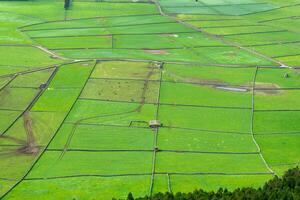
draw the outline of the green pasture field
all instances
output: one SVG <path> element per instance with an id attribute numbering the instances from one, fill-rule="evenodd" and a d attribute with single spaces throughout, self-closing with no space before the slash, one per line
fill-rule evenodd
<path id="1" fill-rule="evenodd" d="M 188 130 L 172 128 L 162 128 L 159 133 L 158 140 L 158 144 L 162 149 L 173 150 L 186 150 L 208 152 L 258 152 L 253 142 L 250 134 L 243 134 L 221 133 L 217 133 L 206 131 L 192 130 Z M 239 144 L 236 144 L 236 141 L 239 141 Z"/>
<path id="2" fill-rule="evenodd" d="M 55 152 L 47 151 L 43 156 L 40 161 L 38 165 L 33 169 L 29 175 L 29 178 L 45 178 L 55 176 L 74 176 L 82 174 L 92 175 L 95 174 L 109 175 L 128 174 L 138 174 L 151 173 L 152 152 L 67 152 L 62 159 L 60 158 L 61 152 L 59 151 Z M 97 165 L 97 163 L 102 163 L 101 165 Z"/>
<path id="3" fill-rule="evenodd" d="M 187 83 L 162 83 L 161 90 L 161 103 L 174 104 L 194 105 L 199 106 L 209 106 L 238 107 L 251 108 L 251 93 L 246 91 L 247 92 L 235 92 L 227 91 L 222 89 L 218 89 L 216 86 L 208 85 L 203 85 L 205 86 L 195 84 Z"/>
<path id="4" fill-rule="evenodd" d="M 300 89 L 299 6 L 299 0 L 280 1 L 276 0 L 181 0 L 133 1 L 129 0 L 79 1 L 74 0 L 68 10 L 64 10 L 62 0 L 36 0 L 32 1 L 0 1 L 0 200 L 43 199 L 99 199 L 108 200 L 114 198 L 126 199 L 128 193 L 132 192 L 135 197 L 153 194 L 157 192 L 189 192 L 195 189 L 217 190 L 221 187 L 231 190 L 243 187 L 261 187 L 263 183 L 276 175 L 281 175 L 288 169 L 300 164 L 299 134 L 300 106 L 298 102 Z M 149 127 L 150 120 L 159 120 L 161 127 Z"/>
<path id="5" fill-rule="evenodd" d="M 66 143 L 69 136 L 72 132 L 72 129 L 76 129 L 69 147 L 70 149 L 103 150 L 152 150 L 153 145 L 154 137 L 153 131 L 147 129 L 142 127 L 141 128 L 131 127 L 115 127 L 102 125 L 92 124 L 81 124 L 77 125 L 70 123 L 66 123 L 60 130 L 56 138 L 52 142 L 49 147 L 54 149 L 63 148 Z"/>
<path id="6" fill-rule="evenodd" d="M 187 172 L 194 173 L 200 172 L 207 173 L 216 173 L 220 172 L 227 173 L 257 172 L 268 172 L 261 160 L 259 155 L 249 155 L 223 154 L 221 155 L 217 154 L 209 155 L 211 154 L 191 153 L 173 153 L 163 152 L 157 154 L 157 172 L 166 172 L 183 173 Z"/>
<path id="7" fill-rule="evenodd" d="M 147 79 L 152 80 L 159 80 L 160 78 L 160 73 L 158 68 L 157 63 L 149 62 L 136 62 L 116 61 L 102 61 L 97 64 L 92 74 L 91 73 L 91 78 L 108 79 L 119 79 L 124 80 L 128 79 L 133 80 L 131 79 L 138 80 L 143 80 Z M 148 73 L 151 71 L 151 74 Z"/>

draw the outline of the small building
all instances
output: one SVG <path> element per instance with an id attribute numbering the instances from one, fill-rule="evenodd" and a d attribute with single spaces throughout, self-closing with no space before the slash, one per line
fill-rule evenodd
<path id="1" fill-rule="evenodd" d="M 157 128 L 162 126 L 161 122 L 158 120 L 150 120 L 149 123 L 149 127 L 152 128 Z"/>

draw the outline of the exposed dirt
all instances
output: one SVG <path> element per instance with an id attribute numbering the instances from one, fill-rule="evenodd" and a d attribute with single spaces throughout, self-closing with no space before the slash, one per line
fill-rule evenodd
<path id="1" fill-rule="evenodd" d="M 26 144 L 22 147 L 18 149 L 19 152 L 25 154 L 38 154 L 39 152 L 39 148 L 36 146 L 35 139 L 32 128 L 32 120 L 31 120 L 29 112 L 28 111 L 24 113 L 23 118 L 23 125 L 26 132 L 27 139 Z"/>
<path id="2" fill-rule="evenodd" d="M 141 95 L 141 99 L 140 104 L 136 109 L 136 112 L 140 112 L 145 103 L 146 97 L 146 93 L 149 87 L 149 81 L 151 77 L 154 73 L 154 69 L 156 68 L 152 67 L 151 67 L 148 73 L 147 74 L 147 75 L 144 82 L 142 91 Z"/>
<path id="3" fill-rule="evenodd" d="M 165 50 L 160 50 L 148 49 L 144 49 L 144 52 L 153 54 L 162 55 L 168 54 L 169 53 Z"/>
<path id="4" fill-rule="evenodd" d="M 278 85 L 270 83 L 260 83 L 256 82 L 256 84 L 255 88 L 259 90 L 254 91 L 258 94 L 265 95 L 278 95 L 282 93 L 282 91 L 277 89 L 281 88 Z"/>

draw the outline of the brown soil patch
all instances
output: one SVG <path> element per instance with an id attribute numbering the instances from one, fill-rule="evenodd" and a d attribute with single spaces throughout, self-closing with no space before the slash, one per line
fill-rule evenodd
<path id="1" fill-rule="evenodd" d="M 39 153 L 39 148 L 36 146 L 35 141 L 35 140 L 32 128 L 32 120 L 31 120 L 29 112 L 25 112 L 23 116 L 23 125 L 26 132 L 27 139 L 26 144 L 22 147 L 17 150 L 20 152 L 26 154 L 35 154 Z"/>
<path id="2" fill-rule="evenodd" d="M 158 55 L 164 55 L 169 53 L 165 50 L 158 50 L 148 49 L 144 49 L 144 52 Z"/>
<path id="3" fill-rule="evenodd" d="M 277 95 L 281 93 L 283 91 L 278 90 L 280 87 L 278 85 L 270 83 L 260 83 L 256 82 L 255 88 L 259 90 L 256 90 L 257 95 L 258 94 L 265 95 Z"/>

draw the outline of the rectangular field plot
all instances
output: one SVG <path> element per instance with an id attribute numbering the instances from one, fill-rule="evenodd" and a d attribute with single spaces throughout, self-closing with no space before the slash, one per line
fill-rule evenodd
<path id="1" fill-rule="evenodd" d="M 236 134 L 222 133 L 218 133 L 203 131 L 189 130 L 169 128 L 160 128 L 158 136 L 158 147 L 163 150 L 193 151 L 212 152 L 257 152 L 257 148 L 253 142 L 250 134 Z"/>
<path id="2" fill-rule="evenodd" d="M 85 36 L 81 37 L 69 37 L 49 38 L 45 38 L 35 39 L 35 41 L 44 46 L 45 46 L 50 49 L 62 49 L 83 48 L 111 48 L 112 46 L 111 36 Z"/>
<path id="3" fill-rule="evenodd" d="M 299 150 L 300 142 L 300 135 L 298 134 L 271 134 L 269 135 L 257 135 L 256 138 L 259 144 L 262 149 L 262 152 L 266 160 L 269 164 L 273 170 L 274 170 L 279 174 L 281 175 L 287 170 L 298 165 L 299 165 L 300 153 L 300 148 Z"/>
<path id="4" fill-rule="evenodd" d="M 265 33 L 251 34 L 237 35 L 229 36 L 225 36 L 226 39 L 234 41 L 244 45 L 256 45 L 267 44 L 277 42 L 283 42 L 281 43 L 288 42 L 299 41 L 300 37 L 299 34 L 291 32 L 286 31 L 284 32 L 277 32 Z"/>
<path id="5" fill-rule="evenodd" d="M 147 80 L 143 81 L 127 80 L 110 80 L 90 79 L 87 84 L 81 96 L 81 98 L 106 100 L 111 101 L 138 102 L 147 103 L 154 103 L 157 101 L 159 88 L 159 82 L 155 82 Z"/>
<path id="6" fill-rule="evenodd" d="M 203 64 L 223 64 L 233 65 L 256 66 L 258 65 L 263 66 L 273 66 L 276 64 L 272 62 L 251 54 L 245 51 L 241 51 L 237 48 L 231 47 L 201 47 L 199 48 L 170 49 L 167 50 L 163 49 L 157 49 L 153 50 L 149 49 L 144 50 L 126 49 L 97 49 L 75 50 L 57 50 L 56 52 L 59 54 L 67 57 L 79 59 L 80 58 L 88 58 L 90 59 L 97 58 L 112 59 L 110 58 L 119 59 L 144 59 L 149 60 L 172 61 L 191 61 Z"/>
<path id="7" fill-rule="evenodd" d="M 280 44 L 266 45 L 262 46 L 258 46 L 254 47 L 255 49 L 256 50 L 264 54 L 265 55 L 276 58 L 279 57 L 279 58 L 281 57 L 300 54 L 300 50 L 299 41 L 298 43 Z M 276 42 L 275 40 L 274 42 Z"/>
<path id="8" fill-rule="evenodd" d="M 69 89 L 76 88 L 81 89 L 85 84 L 89 76 L 92 71 L 95 64 L 94 62 L 77 62 L 79 63 L 70 64 L 61 66 L 60 68 L 55 75 L 49 86 L 49 88 L 55 88 L 53 89 L 60 88 L 64 88 Z"/>
<path id="9" fill-rule="evenodd" d="M 37 89 L 27 88 L 16 88 L 6 87 L 0 91 L 0 109 L 8 109 L 19 110 L 23 110 L 29 105 L 36 95 L 37 95 L 38 91 Z"/>
<path id="10" fill-rule="evenodd" d="M 159 80 L 160 76 L 158 65 L 152 62 L 139 62 L 117 61 L 105 61 L 97 64 L 91 76 L 91 78 L 98 78 L 131 79 L 139 79 L 146 80 L 144 79 L 153 80 Z"/>
<path id="11" fill-rule="evenodd" d="M 153 187 L 152 189 L 152 193 L 155 194 L 159 192 L 164 192 L 162 193 L 169 191 L 168 184 L 168 175 L 166 174 L 156 174 L 154 177 Z"/>
<path id="12" fill-rule="evenodd" d="M 62 122 L 65 116 L 63 113 L 47 112 L 30 112 L 25 118 L 23 114 L 23 116 L 19 118 L 5 134 L 8 138 L 4 138 L 0 140 L 0 145 L 24 145 L 24 143 L 28 142 L 28 131 L 31 131 L 34 138 L 34 144 L 41 146 L 47 145 L 50 139 Z M 24 120 L 30 120 L 32 127 L 30 128 L 24 125 Z"/>
<path id="13" fill-rule="evenodd" d="M 170 34 L 140 35 L 120 35 L 114 36 L 114 48 L 132 48 L 145 49 L 178 48 L 186 48 L 212 46 L 226 46 L 225 44 L 218 41 L 219 40 L 214 40 L 200 33 L 168 33 Z"/>
<path id="14" fill-rule="evenodd" d="M 300 89 L 298 90 L 260 90 L 256 91 L 254 100 L 255 102 L 255 109 L 258 110 L 300 110 L 300 103 L 298 99 L 299 99 L 300 95 Z"/>
<path id="15" fill-rule="evenodd" d="M 146 104 L 142 105 L 137 103 L 122 103 L 110 102 L 94 100 L 80 100 L 76 102 L 76 103 L 74 108 L 68 116 L 67 122 L 80 123 L 93 123 L 111 125 L 137 126 L 148 126 L 148 121 L 155 119 L 156 109 L 155 105 Z"/>
<path id="16" fill-rule="evenodd" d="M 148 35 L 155 34 L 174 33 L 187 33 L 185 32 L 191 33 L 195 33 L 197 32 L 192 29 L 188 28 L 185 26 L 178 23 L 170 23 L 166 24 L 161 24 L 143 25 L 143 24 L 135 26 L 121 27 L 113 27 L 106 29 L 112 34 L 119 34 L 123 35 L 130 34 L 144 34 Z"/>
<path id="17" fill-rule="evenodd" d="M 159 119 L 165 126 L 170 127 L 176 127 L 197 129 L 204 130 L 216 131 L 229 132 L 239 132 L 248 133 L 250 130 L 250 122 L 251 110 L 243 109 L 232 109 L 210 108 L 200 107 L 178 106 L 169 106 L 161 105 L 159 112 Z"/>
<path id="18" fill-rule="evenodd" d="M 80 28 L 95 27 L 100 27 L 123 26 L 131 26 L 143 24 L 149 24 L 158 23 L 156 24 L 163 23 L 169 23 L 174 21 L 170 19 L 157 14 L 158 15 L 150 15 L 132 16 L 110 17 L 103 18 L 81 19 L 72 20 L 64 21 L 52 22 L 34 25 L 31 26 L 27 28 L 24 28 L 24 31 L 34 30 L 38 30 L 45 29 L 43 30 L 54 29 Z"/>
<path id="19" fill-rule="evenodd" d="M 256 134 L 271 133 L 292 133 L 299 132 L 300 130 L 300 126 L 299 122 L 300 118 L 300 112 L 290 111 L 270 111 L 266 112 L 255 112 L 254 115 L 254 133 Z"/>
<path id="20" fill-rule="evenodd" d="M 163 80 L 169 81 L 182 82 L 186 82 L 213 85 L 213 84 L 218 85 L 229 85 L 227 86 L 234 85 L 246 86 L 252 85 L 252 83 L 255 71 L 255 68 L 228 68 L 222 67 L 189 65 L 169 64 L 165 64 L 163 71 Z M 234 76 L 234 78 L 231 77 Z"/>
<path id="21" fill-rule="evenodd" d="M 78 28 L 70 29 L 66 29 L 48 30 L 46 31 L 42 30 L 38 30 L 26 31 L 26 34 L 31 37 L 36 39 L 40 38 L 38 39 L 44 38 L 42 39 L 56 38 L 60 37 L 63 38 L 67 37 L 71 37 L 70 39 L 72 39 L 72 37 L 84 36 L 94 36 L 105 35 L 109 35 L 110 33 L 107 29 L 94 27 L 95 28 L 88 28 L 76 29 Z"/>
<path id="22" fill-rule="evenodd" d="M 7 197 L 12 199 L 17 198 L 21 196 L 23 200 L 28 200 L 32 199 L 32 194 L 38 199 L 43 199 L 41 198 L 49 199 L 53 198 L 54 195 L 56 199 L 68 199 L 70 196 L 77 199 L 83 199 L 87 197 L 94 199 L 101 197 L 101 199 L 110 199 L 113 197 L 124 199 L 126 199 L 128 194 L 128 190 L 132 192 L 134 196 L 144 196 L 149 194 L 149 191 L 151 176 L 122 176 L 118 177 L 83 177 L 67 178 L 48 180 L 28 180 L 22 181 L 20 185 L 10 193 Z M 32 192 L 28 193 L 29 189 Z"/>
<path id="23" fill-rule="evenodd" d="M 61 157 L 61 151 L 55 152 L 47 151 L 36 165 L 28 176 L 30 178 L 36 178 L 59 177 L 67 176 L 90 175 L 108 175 L 131 174 L 140 174 L 151 173 L 152 161 L 152 152 L 147 153 L 145 152 L 67 152 Z"/>
<path id="24" fill-rule="evenodd" d="M 258 154 L 249 155 L 229 154 L 213 154 L 191 153 L 173 153 L 159 152 L 157 155 L 156 172 L 181 173 L 223 173 L 227 174 L 244 173 L 266 173 L 268 172 L 263 162 Z"/>
<path id="25" fill-rule="evenodd" d="M 161 90 L 161 98 L 160 102 L 162 103 L 182 105 L 211 106 L 250 108 L 251 106 L 251 93 L 246 90 L 248 89 L 241 88 L 239 92 L 239 88 L 234 88 L 238 91 L 230 91 L 223 88 L 217 86 L 186 83 L 168 83 L 164 82 L 166 83 L 162 83 Z"/>
<path id="26" fill-rule="evenodd" d="M 194 175 L 190 176 L 178 175 L 171 175 L 171 185 L 173 193 L 180 192 L 189 192 L 200 188 L 204 190 L 210 191 L 214 190 L 215 191 L 219 189 L 220 187 L 225 188 L 229 190 L 233 190 L 237 188 L 246 187 L 253 187 L 255 188 L 262 187 L 264 183 L 272 178 L 272 175 L 267 175 L 261 174 L 263 175 L 235 175 L 231 176 L 213 175 Z"/>
<path id="27" fill-rule="evenodd" d="M 235 17 L 231 19 L 224 19 L 222 15 L 222 18 L 213 20 L 209 19 L 204 20 L 202 19 L 184 19 L 182 20 L 188 22 L 188 23 L 200 28 L 200 27 L 205 28 L 213 28 L 230 27 L 247 26 L 251 26 L 255 24 L 253 22 L 246 19 L 242 18 Z M 181 18 L 181 16 L 178 17 Z"/>
<path id="28" fill-rule="evenodd" d="M 290 88 L 300 88 L 300 73 L 299 69 L 279 69 L 281 68 L 275 69 L 268 69 L 264 68 L 263 70 L 262 68 L 258 70 L 258 71 L 256 79 L 256 88 L 267 88 L 271 89 Z"/>
<path id="29" fill-rule="evenodd" d="M 257 25 L 253 26 L 246 26 L 228 27 L 217 27 L 203 28 L 203 30 L 211 34 L 227 36 L 225 35 L 236 35 L 252 33 L 268 32 L 281 31 L 282 29 L 275 28 L 267 26 L 260 25 Z"/>
<path id="30" fill-rule="evenodd" d="M 152 4 L 138 3 L 119 3 L 99 2 L 76 2 L 72 3 L 72 7 L 73 8 L 68 11 L 68 18 L 71 19 L 81 18 L 94 17 L 103 17 L 116 16 L 139 15 L 154 14 L 158 14 L 156 7 Z"/>
<path id="31" fill-rule="evenodd" d="M 46 30 L 36 30 L 26 31 L 27 35 L 34 38 L 68 37 L 75 36 L 93 36 L 120 35 L 143 34 L 149 35 L 153 34 L 176 33 L 184 33 L 188 32 L 193 33 L 197 32 L 177 23 L 171 23 L 167 24 L 142 25 L 144 24 L 133 26 L 108 27 L 104 28 L 92 27 L 81 28 L 55 29 L 44 31 Z"/>
<path id="32" fill-rule="evenodd" d="M 135 128 L 125 127 L 103 126 L 88 124 L 78 124 L 80 125 L 65 123 L 57 134 L 55 138 L 52 142 L 49 148 L 63 148 L 70 138 L 68 149 L 76 149 L 99 150 L 153 150 L 154 133 L 151 129 L 147 128 Z"/>

